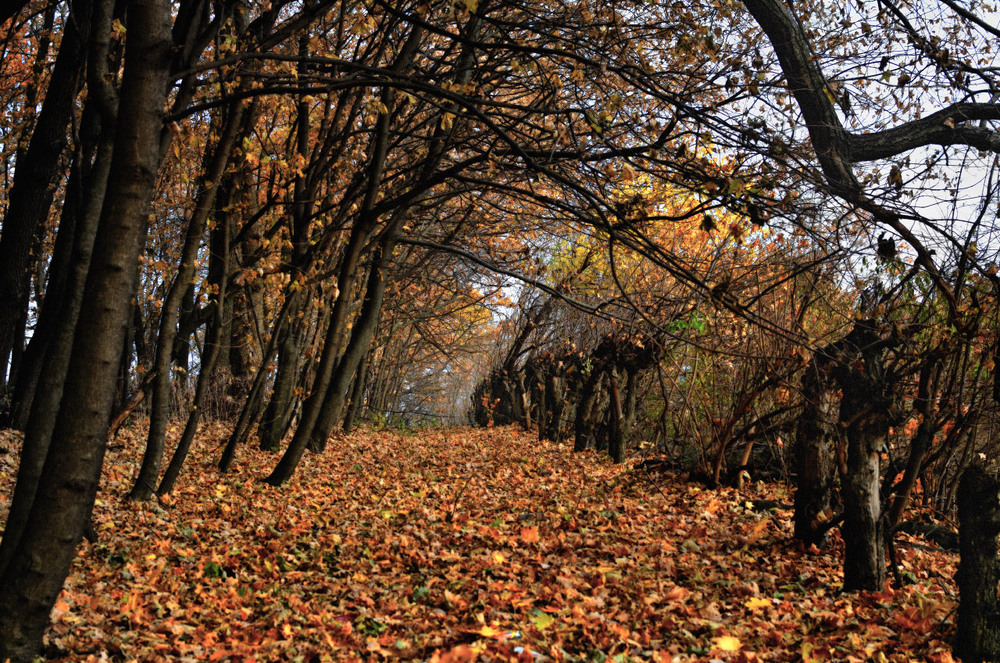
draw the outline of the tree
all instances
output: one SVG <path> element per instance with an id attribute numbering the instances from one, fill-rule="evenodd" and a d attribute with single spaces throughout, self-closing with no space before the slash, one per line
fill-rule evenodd
<path id="1" fill-rule="evenodd" d="M 134 265 L 141 249 L 143 230 L 160 157 L 160 135 L 173 47 L 170 31 L 170 8 L 167 2 L 149 2 L 130 6 L 129 31 L 119 105 L 114 157 L 84 296 L 89 305 L 82 310 L 74 334 L 73 349 L 51 440 L 25 440 L 49 448 L 35 494 L 30 497 L 30 521 L 46 524 L 29 527 L 14 541 L 6 532 L 2 545 L 15 549 L 0 573 L 4 590 L 0 598 L 0 657 L 29 662 L 40 651 L 43 632 L 94 503 L 104 450 L 104 438 L 117 370 L 121 339 L 128 321 L 129 301 L 135 290 Z"/>

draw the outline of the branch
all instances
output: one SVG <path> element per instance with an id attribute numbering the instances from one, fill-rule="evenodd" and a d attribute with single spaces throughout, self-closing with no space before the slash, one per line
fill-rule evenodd
<path id="1" fill-rule="evenodd" d="M 985 151 L 1000 152 L 1000 133 L 986 128 L 962 125 L 967 122 L 989 120 L 1000 120 L 1000 103 L 962 103 L 953 105 L 922 118 L 880 132 L 849 136 L 849 155 L 854 162 L 884 159 L 917 148 L 929 145 L 965 145 Z"/>
<path id="2" fill-rule="evenodd" d="M 742 0 L 744 4 L 768 37 L 776 54 L 790 90 L 800 108 L 823 172 L 835 193 L 851 201 L 856 201 L 861 189 L 849 165 L 856 162 L 888 158 L 927 145 L 965 145 L 987 151 L 1000 152 L 1000 133 L 986 128 L 962 125 L 969 122 L 1000 119 L 1000 103 L 958 103 L 927 116 L 886 130 L 867 134 L 851 134 L 844 127 L 836 111 L 826 78 L 816 61 L 804 30 L 788 8 L 779 0 Z"/>
<path id="3" fill-rule="evenodd" d="M 452 254 L 466 259 L 489 270 L 518 280 L 541 290 L 554 297 L 562 300 L 579 310 L 592 315 L 601 315 L 599 307 L 587 304 L 569 296 L 548 285 L 530 277 L 505 269 L 463 249 L 457 247 L 435 243 L 430 241 L 404 237 L 399 239 L 400 243 L 413 245 Z"/>
<path id="4" fill-rule="evenodd" d="M 840 120 L 830 96 L 826 79 L 814 57 L 807 37 L 798 21 L 780 0 L 743 0 L 743 3 L 766 34 L 778 59 L 789 89 L 799 106 L 808 129 L 811 141 L 823 172 L 833 193 L 853 202 L 857 199 L 861 188 L 851 168 L 849 137 Z"/>
<path id="5" fill-rule="evenodd" d="M 768 37 L 777 56 L 789 88 L 799 106 L 808 129 L 811 141 L 830 192 L 872 215 L 876 221 L 891 228 L 913 247 L 917 255 L 916 262 L 927 271 L 949 304 L 950 317 L 957 326 L 961 326 L 954 294 L 937 269 L 931 254 L 910 228 L 901 221 L 899 214 L 867 196 L 854 174 L 852 148 L 871 158 L 890 156 L 923 144 L 915 140 L 917 136 L 943 138 L 942 133 L 934 124 L 938 123 L 949 131 L 953 144 L 961 138 L 982 140 L 981 130 L 965 127 L 953 130 L 948 121 L 956 111 L 964 111 L 974 119 L 979 119 L 976 113 L 998 113 L 1000 106 L 983 104 L 959 105 L 886 131 L 864 136 L 855 136 L 846 131 L 839 119 L 825 77 L 816 61 L 803 28 L 781 0 L 742 0 L 744 4 Z M 893 149 L 888 140 L 908 138 L 915 139 Z M 1000 150 L 1000 140 L 994 149 Z"/>

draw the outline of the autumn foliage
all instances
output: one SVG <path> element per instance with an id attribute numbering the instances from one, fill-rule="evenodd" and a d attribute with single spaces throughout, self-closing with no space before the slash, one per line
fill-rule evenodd
<path id="1" fill-rule="evenodd" d="M 950 661 L 955 556 L 904 535 L 898 540 L 899 563 L 912 584 L 880 592 L 839 595 L 839 542 L 823 552 L 792 542 L 787 491 L 778 486 L 752 482 L 743 489 L 710 490 L 674 474 L 612 463 L 592 453 L 574 455 L 566 444 L 542 443 L 515 428 L 427 429 L 418 432 L 364 431 L 337 440 L 340 453 L 308 456 L 295 480 L 280 491 L 258 481 L 273 462 L 269 454 L 247 448 L 238 459 L 239 474 L 220 477 L 213 469 L 213 448 L 228 432 L 215 424 L 198 438 L 191 469 L 172 495 L 156 503 L 123 502 L 141 453 L 142 429 L 123 430 L 109 453 L 93 523 L 98 539 L 82 546 L 55 609 L 46 652 L 57 660 L 381 660 L 470 661 L 474 660 L 827 661 Z M 16 462 L 16 439 L 8 432 L 0 443 L 0 494 L 7 494 Z"/>

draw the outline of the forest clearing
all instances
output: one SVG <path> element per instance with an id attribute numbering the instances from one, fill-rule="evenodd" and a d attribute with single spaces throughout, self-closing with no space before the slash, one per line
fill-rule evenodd
<path id="1" fill-rule="evenodd" d="M 783 486 L 750 481 L 743 489 L 710 489 L 679 476 L 645 471 L 633 461 L 619 466 L 594 453 L 573 454 L 570 445 L 547 442 L 512 427 L 363 431 L 335 439 L 325 454 L 309 454 L 289 486 L 277 488 L 262 483 L 273 457 L 253 447 L 241 450 L 233 474 L 216 473 L 217 446 L 229 433 L 222 425 L 211 425 L 197 441 L 189 474 L 160 503 L 123 500 L 140 461 L 142 430 L 125 429 L 109 451 L 93 521 L 98 540 L 82 544 L 54 611 L 45 651 L 50 660 L 83 661 L 423 660 L 428 661 L 951 661 L 956 556 L 905 535 L 897 535 L 898 563 L 909 584 L 879 592 L 841 593 L 840 541 L 820 551 L 793 541 L 789 509 L 754 509 L 753 500 L 791 501 Z M 10 432 L 0 439 L 0 501 L 10 493 L 16 458 Z"/>

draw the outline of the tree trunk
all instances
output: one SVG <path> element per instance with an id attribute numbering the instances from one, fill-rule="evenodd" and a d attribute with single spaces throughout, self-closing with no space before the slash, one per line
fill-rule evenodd
<path id="1" fill-rule="evenodd" d="M 237 447 L 247 439 L 250 430 L 259 416 L 261 403 L 263 399 L 269 363 L 274 353 L 277 338 L 283 326 L 289 324 L 289 315 L 293 301 L 286 299 L 280 312 L 274 324 L 274 330 L 262 357 L 262 361 L 254 377 L 253 382 L 240 413 L 239 417 L 228 440 L 218 465 L 218 469 L 222 473 L 228 472 L 234 459 Z"/>
<path id="2" fill-rule="evenodd" d="M 27 308 L 31 274 L 39 252 L 33 250 L 39 239 L 51 206 L 62 154 L 67 143 L 67 131 L 79 87 L 83 50 L 90 22 L 90 3 L 82 0 L 73 4 L 45 97 L 27 149 L 18 159 L 0 236 L 0 377 L 6 374 L 6 362 L 23 339 L 17 338 L 16 329 Z"/>
<path id="3" fill-rule="evenodd" d="M 50 446 L 28 520 L 36 525 L 23 531 L 10 562 L 0 573 L 0 660 L 10 658 L 13 663 L 31 661 L 41 650 L 42 636 L 93 508 L 105 449 L 105 437 L 131 297 L 135 296 L 137 263 L 160 158 L 159 146 L 172 46 L 169 3 L 164 0 L 150 0 L 129 5 L 125 62 L 112 168 L 85 293 L 86 306 L 81 311 L 74 338 L 72 355 Z"/>
<path id="4" fill-rule="evenodd" d="M 931 447 L 937 426 L 933 411 L 933 399 L 931 395 L 931 383 L 935 381 L 941 365 L 938 359 L 934 358 L 927 361 L 921 369 L 917 392 L 917 396 L 914 400 L 914 408 L 920 415 L 920 421 L 911 441 L 907 462 L 903 477 L 895 491 L 895 495 L 887 517 L 887 526 L 891 532 L 900 521 L 904 510 L 908 504 L 910 496 L 922 469 L 924 460 Z"/>
<path id="5" fill-rule="evenodd" d="M 862 352 L 864 367 L 860 370 L 847 365 L 838 369 L 838 380 L 843 394 L 840 412 L 840 420 L 844 426 L 847 445 L 846 474 L 842 477 L 844 509 L 844 519 L 841 531 L 845 546 L 844 573 L 844 587 L 846 591 L 863 590 L 882 591 L 886 579 L 885 532 L 880 495 L 880 456 L 884 449 L 889 427 L 888 414 L 890 404 L 883 393 L 886 388 L 882 376 L 880 357 L 868 345 Z"/>
<path id="6" fill-rule="evenodd" d="M 300 330 L 291 325 L 285 325 L 282 330 L 276 374 L 271 395 L 258 428 L 259 448 L 266 451 L 277 451 L 286 432 L 294 411 L 295 399 L 294 394 L 296 386 L 299 382 L 301 349 L 300 344 Z M 291 317 L 294 321 L 300 308 L 304 294 L 301 289 L 287 294 L 294 299 Z"/>
<path id="7" fill-rule="evenodd" d="M 616 368 L 612 367 L 609 374 L 610 414 L 611 420 L 610 433 L 608 441 L 608 451 L 613 462 L 621 464 L 625 459 L 625 437 L 623 411 Z"/>
<path id="8" fill-rule="evenodd" d="M 823 545 L 828 529 L 826 525 L 832 508 L 837 469 L 835 454 L 837 430 L 837 407 L 839 403 L 838 391 L 833 383 L 828 361 L 820 351 L 814 356 L 803 375 L 802 386 L 804 406 L 797 425 L 795 454 L 798 475 L 794 500 L 794 533 L 796 538 L 807 545 Z"/>
<path id="9" fill-rule="evenodd" d="M 228 261 L 230 249 L 229 234 L 229 221 L 224 212 L 219 212 L 221 232 L 213 235 L 213 253 L 218 256 L 218 261 L 210 271 L 211 280 L 218 287 L 215 304 L 214 318 L 206 335 L 205 345 L 195 394 L 185 428 L 157 490 L 157 494 L 161 496 L 170 493 L 174 487 L 198 429 L 202 413 L 202 408 L 208 392 L 212 387 L 215 365 L 220 355 L 226 334 L 225 315 L 225 303 L 228 278 Z"/>
<path id="10" fill-rule="evenodd" d="M 373 264 L 369 275 L 361 311 L 352 331 L 350 342 L 336 369 L 322 409 L 310 437 L 310 445 L 322 449 L 336 425 L 342 422 L 349 389 L 365 355 L 372 345 L 381 315 L 391 258 L 402 228 L 404 215 L 400 215 L 391 222 L 373 255 Z"/>
<path id="11" fill-rule="evenodd" d="M 603 371 L 594 366 L 583 387 L 584 398 L 577 409 L 574 428 L 575 436 L 574 451 L 581 452 L 593 446 L 595 442 L 594 435 L 595 424 L 594 420 L 596 407 L 600 394 Z"/>
<path id="12" fill-rule="evenodd" d="M 980 465 L 972 465 L 965 470 L 959 485 L 957 500 L 959 528 L 960 562 L 955 578 L 959 593 L 959 600 L 954 647 L 954 653 L 966 663 L 977 663 L 1000 660 L 1000 602 L 997 591 L 1000 580 L 1000 560 L 998 554 L 997 536 L 1000 531 L 1000 508 L 997 501 L 1000 496 L 1000 482 L 988 475 Z"/>
<path id="13" fill-rule="evenodd" d="M 351 395 L 344 418 L 343 428 L 345 433 L 349 434 L 354 430 L 356 421 L 364 410 L 364 395 L 369 372 L 368 363 L 368 359 L 372 353 L 370 349 L 363 357 L 359 365 L 351 391 Z"/>
<path id="14" fill-rule="evenodd" d="M 45 306 L 57 306 L 57 301 L 47 299 L 43 307 L 43 315 L 53 323 L 52 337 L 44 349 L 41 365 L 37 370 L 38 382 L 30 399 L 22 400 L 25 435 L 18 472 L 18 477 L 6 523 L 4 537 L 0 544 L 0 572 L 9 563 L 14 551 L 14 545 L 26 525 L 47 454 L 63 391 L 63 387 L 72 351 L 74 331 L 84 300 L 84 290 L 106 190 L 112 157 L 112 145 L 107 132 L 102 140 L 85 182 L 85 200 L 81 201 L 73 234 L 72 259 L 59 311 L 46 311 Z"/>
<path id="15" fill-rule="evenodd" d="M 841 530 L 845 546 L 844 573 L 844 591 L 864 590 L 882 591 L 886 578 L 885 535 L 880 503 L 879 458 L 884 442 L 883 436 L 869 432 L 859 430 L 848 433 L 847 470 L 843 485 L 844 521 Z"/>
<path id="16" fill-rule="evenodd" d="M 150 417 L 146 447 L 141 467 L 128 498 L 134 500 L 148 500 L 155 496 L 164 450 L 166 428 L 170 410 L 171 367 L 182 304 L 195 272 L 195 265 L 209 216 L 214 208 L 219 185 L 227 166 L 240 128 L 244 102 L 238 101 L 231 106 L 212 156 L 206 156 L 204 184 L 200 191 L 188 225 L 178 271 L 171 285 L 162 307 L 155 354 L 151 371 L 153 376 L 150 391 Z"/>
<path id="17" fill-rule="evenodd" d="M 403 216 L 392 220 L 376 250 L 369 276 L 361 312 L 353 328 L 351 338 L 347 348 L 330 377 L 329 383 L 323 391 L 325 397 L 321 402 L 316 400 L 312 403 L 315 413 L 308 419 L 304 413 L 298 429 L 281 460 L 266 481 L 274 485 L 280 485 L 291 477 L 307 446 L 314 445 L 322 447 L 342 413 L 348 390 L 362 358 L 369 348 L 379 321 L 386 284 L 386 274 L 391 256 L 401 230 Z M 314 396 L 319 393 L 314 387 Z"/>

